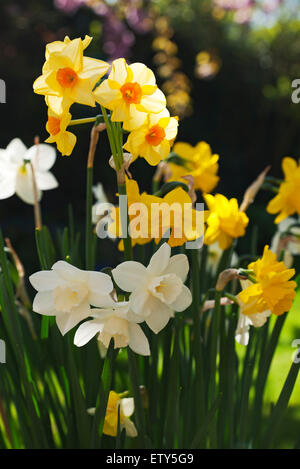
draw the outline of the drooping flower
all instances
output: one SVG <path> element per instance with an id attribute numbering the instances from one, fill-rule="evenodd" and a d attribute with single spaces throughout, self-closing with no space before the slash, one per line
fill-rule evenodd
<path id="1" fill-rule="evenodd" d="M 209 209 L 209 215 L 207 219 L 207 228 L 205 232 L 204 241 L 205 244 L 210 245 L 218 242 L 221 249 L 225 250 L 231 245 L 234 238 L 244 236 L 246 227 L 247 227 L 249 220 L 246 214 L 239 210 L 237 199 L 233 198 L 229 200 L 224 195 L 218 194 L 214 196 L 210 194 L 206 194 L 204 197 Z"/>
<path id="2" fill-rule="evenodd" d="M 271 244 L 271 251 L 275 253 L 278 258 L 281 254 L 282 250 L 284 252 L 283 256 L 283 260 L 286 266 L 289 268 L 292 266 L 294 259 L 292 258 L 296 255 L 300 255 L 300 231 L 299 218 L 297 219 L 290 217 L 288 217 L 278 224 L 277 228 L 278 228 L 272 239 Z"/>
<path id="3" fill-rule="evenodd" d="M 114 122 L 123 122 L 124 129 L 130 131 L 135 129 L 144 124 L 148 113 L 158 113 L 162 111 L 166 105 L 166 100 L 164 94 L 157 88 L 155 77 L 152 71 L 142 63 L 135 63 L 127 66 L 125 59 L 121 58 L 113 61 L 111 73 L 108 78 L 102 82 L 100 86 L 96 88 L 94 94 L 96 101 L 107 108 L 112 111 L 111 120 Z"/>
<path id="4" fill-rule="evenodd" d="M 29 163 L 30 161 L 33 168 L 37 189 L 37 197 L 39 201 L 42 196 L 42 191 L 56 188 L 58 184 L 57 180 L 50 171 L 56 159 L 56 152 L 50 145 L 44 144 L 35 145 L 28 149 L 19 138 L 14 138 L 9 144 L 6 149 L 0 149 L 0 199 L 6 199 L 16 194 L 25 202 L 29 204 L 34 204 L 34 191 L 32 169 Z"/>
<path id="5" fill-rule="evenodd" d="M 127 392 L 119 394 L 114 391 L 110 391 L 108 401 L 105 418 L 103 429 L 103 433 L 113 437 L 117 436 L 118 422 L 118 414 L 120 417 L 120 429 L 125 428 L 126 435 L 130 437 L 137 437 L 137 432 L 136 428 L 134 424 L 130 419 L 134 412 L 134 399 L 130 398 L 122 397 L 127 394 Z M 90 415 L 95 415 L 95 408 L 92 408 L 87 410 Z"/>
<path id="6" fill-rule="evenodd" d="M 170 152 L 172 143 L 177 134 L 178 122 L 177 118 L 170 117 L 168 110 L 164 109 L 161 113 L 148 115 L 144 124 L 140 127 L 130 133 L 124 147 L 128 151 L 133 155 L 133 161 L 140 156 L 146 159 L 147 162 L 151 165 L 157 165 L 161 160 L 166 158 Z"/>
<path id="7" fill-rule="evenodd" d="M 143 355 L 150 355 L 149 343 L 144 333 L 138 323 L 144 320 L 131 311 L 129 302 L 114 302 L 112 299 L 110 307 L 103 309 L 93 308 L 89 314 L 95 319 L 85 322 L 79 326 L 74 338 L 74 344 L 80 347 L 89 342 L 94 336 L 98 334 L 98 339 L 103 345 L 107 349 L 112 338 L 114 341 L 114 348 L 120 348 L 129 346 L 135 353 Z"/>
<path id="8" fill-rule="evenodd" d="M 92 220 L 93 224 L 97 224 L 99 220 L 101 217 L 100 212 L 102 215 L 104 209 L 107 205 L 109 203 L 103 187 L 102 183 L 98 183 L 97 185 L 92 187 L 94 197 L 96 198 L 96 202 L 92 207 Z"/>
<path id="9" fill-rule="evenodd" d="M 249 264 L 248 269 L 254 272 L 250 275 L 256 283 L 247 283 L 245 288 L 238 295 L 238 299 L 241 303 L 242 307 L 242 314 L 249 316 L 255 326 L 254 320 L 260 319 L 260 314 L 268 311 L 278 316 L 286 312 L 291 308 L 292 302 L 296 294 L 295 289 L 297 283 L 289 280 L 295 273 L 295 269 L 287 269 L 284 262 L 278 262 L 274 253 L 270 251 L 268 246 L 265 246 L 262 258 Z"/>
<path id="10" fill-rule="evenodd" d="M 43 67 L 42 75 L 35 80 L 33 87 L 35 93 L 45 95 L 47 103 L 51 110 L 56 114 L 60 115 L 67 111 L 72 103 L 76 102 L 84 105 L 95 106 L 95 100 L 92 92 L 94 87 L 97 82 L 108 70 L 109 64 L 103 61 L 83 56 L 83 52 L 90 43 L 93 38 L 86 36 L 84 40 L 78 38 L 71 40 L 67 37 L 63 41 L 56 41 L 51 43 L 46 46 L 46 61 Z"/>
<path id="11" fill-rule="evenodd" d="M 223 252 L 218 243 L 217 241 L 216 243 L 209 245 L 207 252 L 207 262 L 206 260 L 207 270 L 209 271 L 214 275 L 216 274 L 218 266 L 222 256 Z M 230 266 L 235 266 L 238 261 L 238 257 L 237 255 L 234 251 L 232 254 Z"/>
<path id="12" fill-rule="evenodd" d="M 90 305 L 100 307 L 104 307 L 111 304 L 112 300 L 110 294 L 114 288 L 110 277 L 105 273 L 81 270 L 70 264 L 64 261 L 58 261 L 52 266 L 52 270 L 48 270 L 40 271 L 31 275 L 29 279 L 32 285 L 38 292 L 34 298 L 33 307 L 33 311 L 43 315 L 51 316 L 55 316 L 57 325 L 63 335 L 69 331 L 81 321 L 91 315 L 91 310 Z"/>
<path id="13" fill-rule="evenodd" d="M 166 326 L 170 318 L 174 316 L 174 311 L 180 312 L 189 307 L 192 301 L 192 296 L 190 290 L 184 284 L 188 273 L 189 267 L 187 256 L 183 254 L 179 254 L 171 257 L 171 247 L 165 242 L 156 252 L 152 257 L 147 268 L 137 261 L 127 261 L 122 263 L 112 270 L 112 274 L 115 281 L 120 288 L 127 292 L 131 292 L 129 299 L 130 307 L 134 313 L 144 319 L 153 332 L 157 333 Z"/>
<path id="14" fill-rule="evenodd" d="M 295 213 L 300 214 L 300 193 L 299 189 L 300 185 L 300 167 L 295 160 L 289 157 L 284 157 L 282 163 L 282 168 L 284 175 L 284 180 L 280 185 L 278 194 L 270 201 L 267 207 L 268 213 L 273 214 L 278 213 L 274 223 L 279 223 L 286 218 Z"/>
<path id="15" fill-rule="evenodd" d="M 64 155 L 69 156 L 72 152 L 77 140 L 76 136 L 72 133 L 66 130 L 70 122 L 72 117 L 69 112 L 59 115 L 48 109 L 48 120 L 46 126 L 47 131 L 50 135 L 45 142 L 50 143 L 56 143 L 58 149 L 64 157 Z"/>
<path id="16" fill-rule="evenodd" d="M 212 154 L 210 146 L 206 142 L 201 141 L 194 147 L 188 143 L 178 142 L 173 146 L 173 152 L 180 157 L 182 165 L 176 164 L 170 161 L 169 165 L 171 173 L 169 180 L 181 180 L 182 177 L 188 175 L 192 175 L 194 179 L 194 190 L 200 190 L 205 193 L 211 192 L 215 187 L 220 179 L 217 175 L 219 154 Z"/>

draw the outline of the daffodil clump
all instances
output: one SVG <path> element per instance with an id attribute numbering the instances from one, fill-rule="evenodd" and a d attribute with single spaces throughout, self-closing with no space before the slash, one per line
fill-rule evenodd
<path id="1" fill-rule="evenodd" d="M 268 177 L 267 167 L 246 190 L 242 201 L 213 192 L 218 184 L 219 158 L 203 140 L 195 145 L 176 141 L 179 119 L 170 115 L 164 95 L 157 85 L 154 73 L 143 63 L 128 64 L 122 57 L 111 64 L 84 55 L 92 39 L 87 37 L 48 43 L 42 74 L 34 83 L 34 91 L 45 97 L 48 113 L 46 128 L 49 135 L 44 145 L 37 140 L 28 150 L 19 139 L 14 139 L 0 154 L 0 200 L 16 195 L 34 208 L 36 248 L 41 268 L 26 280 L 24 267 L 9 239 L 0 236 L 0 334 L 8 344 L 9 360 L 0 381 L 0 447 L 83 448 L 246 448 L 272 446 L 276 429 L 290 398 L 299 369 L 298 361 L 293 362 L 277 402 L 268 419 L 263 404 L 265 384 L 281 329 L 296 296 L 295 259 L 300 251 L 299 219 L 290 217 L 300 213 L 299 185 L 300 168 L 292 158 L 283 159 L 284 182 Z M 44 190 L 57 188 L 58 183 L 51 171 L 56 159 L 52 142 L 63 155 L 71 155 L 77 138 L 68 127 L 92 122 L 87 162 L 85 233 L 77 232 L 73 210 L 69 208 L 69 222 L 62 232 L 53 233 L 43 223 L 40 202 Z M 270 188 L 277 196 L 268 204 L 267 212 L 277 214 L 276 223 L 281 222 L 270 249 L 267 244 L 258 259 L 255 236 L 246 254 L 240 255 L 239 239 L 245 236 L 251 217 L 247 211 L 261 188 Z M 116 185 L 109 193 L 118 195 L 118 205 L 111 204 L 101 182 L 94 186 L 94 163 L 99 135 L 105 130 L 112 155 L 101 155 L 102 161 L 116 178 Z M 144 158 L 146 170 L 155 165 L 151 191 L 143 191 L 141 182 L 132 177 L 136 158 Z M 74 103 L 101 109 L 101 115 L 73 120 L 70 109 Z M 113 255 L 112 241 L 104 238 L 120 239 Z M 241 355 L 237 343 L 249 348 Z M 35 291 L 35 297 L 27 289 L 27 282 Z M 134 447 L 127 436 L 137 438 Z M 114 265 L 106 266 L 107 257 Z"/>

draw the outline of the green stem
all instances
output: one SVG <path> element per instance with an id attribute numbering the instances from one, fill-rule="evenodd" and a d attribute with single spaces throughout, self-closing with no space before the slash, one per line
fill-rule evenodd
<path id="1" fill-rule="evenodd" d="M 91 271 L 94 267 L 93 262 L 93 251 L 92 247 L 93 243 L 93 239 L 94 233 L 93 235 L 92 218 L 92 199 L 93 171 L 93 166 L 87 168 L 87 175 L 86 198 L 86 241 L 85 246 L 86 252 L 85 250 L 86 256 L 86 269 Z"/>
<path id="2" fill-rule="evenodd" d="M 98 118 L 98 116 L 95 117 L 87 118 L 78 119 L 74 119 L 69 122 L 68 127 L 71 126 L 90 123 L 96 122 L 96 121 Z"/>

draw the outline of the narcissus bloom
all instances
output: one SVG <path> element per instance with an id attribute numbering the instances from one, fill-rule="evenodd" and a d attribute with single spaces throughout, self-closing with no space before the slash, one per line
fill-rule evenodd
<path id="1" fill-rule="evenodd" d="M 274 223 L 279 223 L 289 216 L 295 213 L 300 214 L 300 193 L 299 189 L 300 185 L 300 167 L 295 160 L 289 157 L 285 157 L 282 162 L 282 169 L 284 173 L 284 180 L 280 185 L 278 194 L 270 201 L 267 207 L 268 213 L 273 214 L 278 213 Z"/>
<path id="2" fill-rule="evenodd" d="M 179 254 L 171 257 L 171 247 L 165 242 L 156 252 L 152 257 L 147 268 L 137 261 L 127 261 L 117 266 L 112 272 L 113 277 L 118 286 L 123 290 L 127 292 L 131 292 L 129 299 L 130 306 L 133 312 L 145 320 L 147 324 L 153 332 L 157 333 L 165 327 L 169 321 L 170 317 L 174 316 L 174 311 L 182 312 L 192 303 L 192 296 L 190 291 L 184 284 L 188 273 L 189 267 L 187 256 L 183 254 Z"/>
<path id="3" fill-rule="evenodd" d="M 109 64 L 103 61 L 83 56 L 83 52 L 93 38 L 87 37 L 82 41 L 79 37 L 71 41 L 67 36 L 63 42 L 56 41 L 47 45 L 46 50 L 46 61 L 43 67 L 43 74 L 35 80 L 33 87 L 35 93 L 45 95 L 47 104 L 53 112 L 59 115 L 67 111 L 72 103 L 76 102 L 83 105 L 95 106 L 95 100 L 92 92 L 95 85 L 100 78 L 106 73 L 109 68 Z"/>
<path id="4" fill-rule="evenodd" d="M 96 308 L 92 309 L 90 315 L 95 319 L 82 323 L 76 332 L 74 339 L 74 344 L 78 346 L 82 346 L 89 342 L 94 336 L 98 334 L 98 339 L 103 345 L 107 349 L 112 338 L 114 341 L 114 348 L 120 348 L 129 346 L 135 353 L 143 355 L 150 355 L 149 343 L 144 333 L 141 328 L 137 323 L 143 321 L 143 319 L 135 315 L 131 310 L 128 302 L 117 302 L 111 301 L 111 306 L 105 309 L 100 309 Z"/>
<path id="5" fill-rule="evenodd" d="M 192 208 L 192 202 L 190 197 L 186 191 L 180 187 L 175 188 L 163 197 L 158 197 L 145 193 L 140 194 L 138 185 L 136 181 L 127 179 L 126 184 L 129 218 L 129 223 L 132 245 L 138 244 L 142 245 L 147 243 L 153 238 L 157 245 L 164 236 L 168 239 L 168 243 L 171 247 L 180 246 L 189 241 L 193 241 L 201 237 L 203 233 L 204 220 L 207 215 L 207 211 L 201 213 Z M 121 238 L 122 234 L 119 206 L 111 214 L 112 222 L 109 227 L 110 234 Z M 119 249 L 123 250 L 123 242 L 122 239 L 119 245 Z M 165 234 L 169 231 L 168 235 Z"/>
<path id="6" fill-rule="evenodd" d="M 172 143 L 177 134 L 178 122 L 177 118 L 170 117 L 168 110 L 164 109 L 161 113 L 148 115 L 144 124 L 140 127 L 130 133 L 124 148 L 133 155 L 133 162 L 138 156 L 145 158 L 150 165 L 157 165 L 161 160 L 166 158 L 170 152 Z"/>
<path id="7" fill-rule="evenodd" d="M 14 138 L 9 144 L 6 149 L 0 149 L 0 199 L 6 199 L 16 194 L 25 202 L 29 204 L 34 204 L 34 190 L 32 173 L 32 169 L 28 162 L 32 162 L 37 188 L 37 197 L 39 201 L 42 196 L 42 191 L 56 188 L 58 184 L 57 180 L 50 171 L 56 159 L 56 152 L 50 145 L 44 144 L 35 145 L 28 149 L 19 138 Z"/>
<path id="8" fill-rule="evenodd" d="M 64 155 L 69 156 L 72 152 L 77 140 L 76 136 L 72 133 L 66 130 L 70 122 L 72 117 L 69 112 L 59 115 L 54 113 L 50 108 L 48 111 L 48 120 L 46 126 L 47 131 L 50 135 L 45 142 L 50 143 L 56 143 L 58 149 L 64 157 Z"/>
<path id="9" fill-rule="evenodd" d="M 174 145 L 173 150 L 182 160 L 182 165 L 172 163 L 171 161 L 169 164 L 171 175 L 170 180 L 181 180 L 182 177 L 188 175 L 192 175 L 194 179 L 194 189 L 209 193 L 213 190 L 219 181 L 219 177 L 217 176 L 219 155 L 215 154 L 212 154 L 210 146 L 205 142 L 201 141 L 194 147 L 188 143 L 178 142 Z"/>
<path id="10" fill-rule="evenodd" d="M 104 80 L 94 93 L 97 102 L 112 111 L 111 120 L 114 122 L 123 122 L 124 129 L 131 131 L 143 125 L 147 117 L 147 113 L 158 113 L 162 111 L 166 105 L 166 99 L 162 91 L 158 89 L 154 74 L 148 67 L 141 63 L 135 63 L 127 66 L 125 59 L 121 58 L 113 61 L 112 69 L 108 79 Z"/>
<path id="11" fill-rule="evenodd" d="M 229 200 L 224 195 L 218 194 L 214 195 L 208 194 L 204 196 L 204 197 L 209 209 L 209 215 L 207 219 L 207 227 L 204 238 L 204 243 L 208 245 L 218 242 L 221 249 L 225 250 L 231 245 L 234 238 L 244 236 L 246 227 L 247 227 L 249 220 L 247 216 L 244 212 L 239 211 L 237 199 L 233 198 Z"/>
<path id="12" fill-rule="evenodd" d="M 278 258 L 281 254 L 283 250 L 284 253 L 283 258 L 284 263 L 289 269 L 293 264 L 295 255 L 300 255 L 300 220 L 292 217 L 288 217 L 282 221 L 278 224 L 276 232 L 272 239 L 271 245 L 271 249 L 276 255 Z"/>
<path id="13" fill-rule="evenodd" d="M 52 316 L 56 316 L 56 322 L 58 327 L 63 335 L 69 331 L 81 321 L 91 315 L 91 305 L 100 307 L 110 305 L 112 301 L 110 295 L 113 289 L 113 284 L 110 277 L 104 273 L 81 270 L 70 264 L 64 261 L 58 261 L 52 266 L 52 270 L 48 270 L 40 271 L 30 276 L 29 279 L 32 285 L 38 292 L 34 298 L 33 307 L 33 311 L 43 315 Z"/>
<path id="14" fill-rule="evenodd" d="M 109 202 L 105 193 L 102 183 L 98 183 L 97 185 L 92 187 L 93 194 L 96 199 L 96 203 L 92 206 L 92 223 L 97 224 L 99 220 L 103 215 L 103 210 L 105 210 L 105 208 L 109 206 Z"/>
<path id="15" fill-rule="evenodd" d="M 255 326 L 254 319 L 259 319 L 258 313 L 264 313 L 268 311 L 278 316 L 286 312 L 291 308 L 293 300 L 296 294 L 295 290 L 297 283 L 289 280 L 295 273 L 295 269 L 287 269 L 283 262 L 278 262 L 274 253 L 270 251 L 268 246 L 265 246 L 263 256 L 253 263 L 249 264 L 248 269 L 253 271 L 252 276 L 256 283 L 247 283 L 248 286 L 238 294 L 238 299 L 241 303 L 242 307 L 242 314 L 249 316 Z"/>
<path id="16" fill-rule="evenodd" d="M 103 429 L 103 433 L 113 437 L 117 436 L 118 422 L 118 415 L 120 415 L 120 429 L 125 428 L 126 435 L 130 437 L 137 437 L 137 432 L 136 428 L 134 424 L 130 419 L 134 412 L 134 398 L 124 398 L 123 396 L 128 393 L 119 394 L 114 391 L 110 391 L 108 401 L 105 418 Z M 95 408 L 87 410 L 89 414 L 94 415 L 95 413 Z"/>

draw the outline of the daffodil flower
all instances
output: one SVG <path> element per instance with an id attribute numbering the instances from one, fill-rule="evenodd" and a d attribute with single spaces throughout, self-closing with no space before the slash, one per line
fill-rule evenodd
<path id="1" fill-rule="evenodd" d="M 158 113 L 162 111 L 166 105 L 166 99 L 162 91 L 158 89 L 154 75 L 152 71 L 142 63 L 135 63 L 128 66 L 124 58 L 116 59 L 112 64 L 112 69 L 108 79 L 104 80 L 99 87 L 97 87 L 94 93 L 96 101 L 107 108 L 112 111 L 111 120 L 114 122 L 123 122 L 124 129 L 130 131 L 135 129 L 144 124 L 148 113 Z"/>
<path id="2" fill-rule="evenodd" d="M 71 41 L 67 36 L 63 42 L 56 41 L 47 45 L 46 50 L 46 61 L 43 67 L 43 74 L 35 80 L 33 87 L 35 93 L 45 95 L 47 103 L 51 110 L 56 114 L 60 115 L 67 111 L 72 103 L 77 103 L 90 106 L 95 106 L 95 99 L 92 92 L 94 87 L 97 82 L 109 69 L 109 64 L 103 61 L 83 56 L 84 49 L 89 45 L 91 38 L 87 36 L 83 41 L 79 37 Z"/>
<path id="3" fill-rule="evenodd" d="M 103 345 L 107 349 L 112 338 L 114 341 L 114 348 L 120 348 L 129 346 L 135 353 L 143 355 L 150 355 L 149 343 L 144 333 L 141 328 L 137 323 L 142 322 L 144 319 L 136 315 L 131 311 L 129 302 L 116 302 L 112 301 L 110 307 L 101 309 L 97 308 L 92 309 L 90 314 L 94 319 L 85 322 L 79 326 L 74 338 L 74 344 L 80 347 L 89 342 L 94 336 L 98 334 L 98 339 Z"/>
<path id="4" fill-rule="evenodd" d="M 267 319 L 271 314 L 271 311 L 268 309 L 264 311 L 250 314 L 251 315 L 244 314 L 243 312 L 248 305 L 244 304 L 240 297 L 237 297 L 240 306 L 240 310 L 239 317 L 235 334 L 235 339 L 237 343 L 244 346 L 248 345 L 249 339 L 249 334 L 250 326 L 257 327 L 255 328 L 262 327 L 266 323 Z M 250 280 L 240 280 L 241 285 L 243 290 L 244 290 L 251 286 L 252 284 Z"/>
<path id="5" fill-rule="evenodd" d="M 151 165 L 157 165 L 161 160 L 166 158 L 170 152 L 172 142 L 173 142 L 177 134 L 178 122 L 177 118 L 171 117 L 167 109 L 164 109 L 163 111 L 157 114 L 149 114 L 146 119 L 145 123 L 140 127 L 130 133 L 124 147 L 128 151 L 133 155 L 133 160 L 140 156 L 146 159 L 147 162 Z"/>
<path id="6" fill-rule="evenodd" d="M 279 213 L 275 219 L 275 223 L 279 223 L 294 213 L 300 214 L 300 193 L 299 189 L 300 185 L 300 167 L 294 159 L 289 157 L 284 157 L 282 163 L 282 168 L 284 175 L 284 181 L 280 185 L 278 194 L 270 201 L 267 207 L 267 212 L 271 214 Z"/>
<path id="7" fill-rule="evenodd" d="M 178 142 L 174 145 L 173 150 L 181 159 L 183 164 L 182 165 L 176 164 L 171 161 L 169 163 L 169 167 L 171 174 L 169 181 L 176 180 L 184 180 L 181 178 L 187 175 L 192 175 L 194 180 L 194 190 L 200 190 L 205 193 L 209 193 L 214 189 L 220 179 L 217 174 L 218 170 L 218 165 L 219 155 L 213 154 L 209 145 L 205 142 L 201 141 L 194 147 L 186 142 Z"/>
<path id="8" fill-rule="evenodd" d="M 239 210 L 237 199 L 233 198 L 229 200 L 223 194 L 217 194 L 214 196 L 210 194 L 206 194 L 204 197 L 209 209 L 209 215 L 207 219 L 207 228 L 205 232 L 204 243 L 210 245 L 218 242 L 221 249 L 225 250 L 231 245 L 234 239 L 245 235 L 245 230 L 249 221 L 247 215 Z"/>
<path id="9" fill-rule="evenodd" d="M 292 266 L 294 261 L 294 256 L 300 254 L 300 234 L 299 217 L 295 218 L 290 217 L 286 218 L 278 224 L 276 233 L 274 235 L 271 242 L 271 251 L 275 253 L 279 257 L 282 251 L 284 251 L 283 260 L 285 264 L 288 268 Z"/>
<path id="10" fill-rule="evenodd" d="M 45 143 L 56 143 L 58 149 L 64 157 L 64 155 L 69 156 L 72 152 L 77 140 L 76 136 L 72 133 L 66 130 L 70 122 L 72 117 L 69 112 L 59 115 L 48 109 L 48 120 L 46 124 L 46 129 L 50 135 L 47 139 Z"/>
<path id="11" fill-rule="evenodd" d="M 112 300 L 110 294 L 114 288 L 110 277 L 105 273 L 81 270 L 70 264 L 64 261 L 58 261 L 52 266 L 52 270 L 48 270 L 40 271 L 31 275 L 29 279 L 32 285 L 38 292 L 34 298 L 33 307 L 33 311 L 40 314 L 50 316 L 55 316 L 57 325 L 61 333 L 64 335 L 84 319 L 91 315 L 91 310 L 90 305 L 100 307 L 110 305 Z"/>
<path id="12" fill-rule="evenodd" d="M 103 433 L 113 437 L 117 436 L 118 420 L 118 414 L 120 417 L 120 426 L 121 430 L 124 428 L 128 437 L 137 437 L 137 432 L 136 428 L 134 424 L 130 419 L 134 412 L 134 399 L 132 398 L 123 397 L 124 393 L 120 394 L 110 390 L 107 406 L 103 429 Z M 87 410 L 90 415 L 95 415 L 95 408 L 92 408 Z"/>
<path id="13" fill-rule="evenodd" d="M 249 282 L 245 284 L 245 288 L 239 293 L 237 297 L 242 306 L 242 314 L 249 316 L 253 323 L 258 318 L 259 320 L 261 314 L 268 311 L 278 316 L 283 314 L 291 308 L 293 300 L 296 294 L 295 289 L 297 283 L 289 280 L 295 273 L 295 269 L 287 269 L 283 262 L 278 262 L 274 253 L 270 251 L 268 246 L 265 246 L 263 256 L 256 261 L 248 265 L 248 269 L 253 271 L 252 276 L 256 283 Z"/>
<path id="14" fill-rule="evenodd" d="M 9 144 L 6 149 L 0 149 L 0 199 L 6 199 L 16 194 L 25 202 L 29 204 L 34 204 L 35 199 L 33 181 L 32 169 L 29 162 L 31 162 L 34 172 L 37 189 L 37 197 L 39 201 L 42 196 L 42 191 L 56 188 L 58 184 L 57 180 L 49 170 L 53 165 L 56 159 L 56 152 L 50 145 L 44 144 L 35 145 L 28 149 L 19 138 L 14 138 Z"/>
<path id="15" fill-rule="evenodd" d="M 134 313 L 144 319 L 152 331 L 157 333 L 166 326 L 170 318 L 174 316 L 174 311 L 180 312 L 185 310 L 192 303 L 192 296 L 190 291 L 184 284 L 188 273 L 189 267 L 187 256 L 183 254 L 179 254 L 171 257 L 171 247 L 165 242 L 152 257 L 147 268 L 137 261 L 127 261 L 121 264 L 111 271 L 115 281 L 120 288 L 127 292 L 132 292 L 129 298 L 130 307 Z"/>

